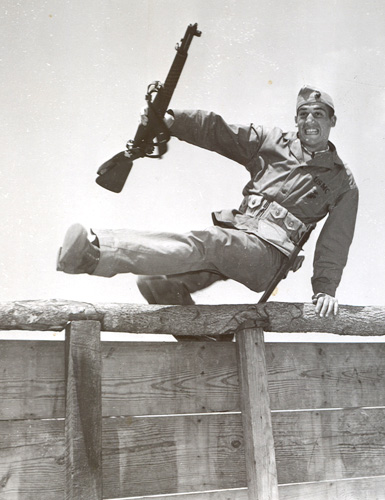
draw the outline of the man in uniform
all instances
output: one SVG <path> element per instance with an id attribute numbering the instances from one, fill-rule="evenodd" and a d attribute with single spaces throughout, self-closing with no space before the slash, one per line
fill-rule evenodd
<path id="1" fill-rule="evenodd" d="M 312 282 L 315 310 L 321 317 L 338 314 L 338 302 L 335 296 L 346 262 L 354 231 L 358 202 L 358 190 L 352 175 L 338 156 L 335 146 L 329 140 L 330 131 L 336 124 L 333 101 L 328 94 L 314 87 L 306 86 L 300 90 L 297 98 L 295 122 L 298 130 L 294 132 L 284 132 L 278 128 L 267 129 L 262 126 L 229 125 L 219 115 L 202 111 L 169 111 L 164 120 L 172 136 L 189 143 L 218 153 L 243 165 L 250 172 L 250 179 L 243 191 L 243 199 L 239 209 L 223 210 L 212 214 L 214 224 L 208 229 L 179 234 L 127 230 L 93 230 L 94 240 L 90 241 L 86 229 L 77 223 L 69 228 L 59 253 L 57 269 L 71 274 L 86 273 L 99 276 L 111 277 L 119 273 L 133 273 L 139 275 L 138 287 L 149 303 L 166 304 L 194 304 L 191 293 L 204 288 L 219 280 L 232 279 L 259 293 L 264 290 L 308 227 L 328 216 L 316 244 Z M 146 124 L 147 116 L 142 114 L 142 123 Z"/>

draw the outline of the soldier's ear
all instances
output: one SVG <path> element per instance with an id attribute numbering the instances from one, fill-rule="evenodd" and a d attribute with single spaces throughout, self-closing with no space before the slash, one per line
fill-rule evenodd
<path id="1" fill-rule="evenodd" d="M 294 118 L 296 128 L 297 126 L 298 128 L 298 123 L 297 114 Z"/>
<path id="2" fill-rule="evenodd" d="M 333 116 L 331 119 L 332 123 L 332 127 L 335 127 L 337 121 L 337 117 L 338 116 L 334 115 Z"/>

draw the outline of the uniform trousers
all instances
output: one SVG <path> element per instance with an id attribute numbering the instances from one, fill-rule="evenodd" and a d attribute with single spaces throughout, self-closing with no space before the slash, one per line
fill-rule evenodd
<path id="1" fill-rule="evenodd" d="M 260 292 L 265 289 L 276 272 L 281 266 L 285 256 L 277 249 L 257 236 L 237 229 L 213 226 L 204 230 L 192 231 L 186 233 L 154 232 L 123 229 L 112 230 L 96 229 L 91 230 L 98 238 L 100 250 L 100 260 L 93 274 L 99 276 L 111 277 L 121 273 L 131 273 L 148 276 L 161 275 L 182 283 L 189 293 L 205 288 L 218 280 L 231 279 L 241 283 L 255 292 Z"/>

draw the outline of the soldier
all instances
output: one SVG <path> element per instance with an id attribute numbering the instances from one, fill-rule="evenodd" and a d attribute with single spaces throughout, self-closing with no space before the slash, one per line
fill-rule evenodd
<path id="1" fill-rule="evenodd" d="M 111 277 L 119 273 L 133 273 L 139 275 L 138 284 L 140 291 L 149 303 L 166 304 L 194 304 L 191 293 L 204 288 L 219 280 L 234 279 L 257 293 L 264 290 L 308 227 L 328 216 L 316 244 L 312 282 L 315 311 L 322 317 L 338 314 L 338 302 L 335 296 L 346 262 L 354 231 L 358 202 L 358 190 L 352 174 L 339 157 L 335 147 L 329 140 L 331 129 L 337 124 L 333 101 L 328 94 L 314 87 L 304 86 L 298 94 L 295 121 L 298 131 L 284 132 L 279 128 L 266 129 L 262 126 L 229 125 L 219 115 L 202 111 L 185 111 L 169 110 L 164 120 L 172 136 L 189 143 L 218 153 L 243 165 L 250 172 L 250 180 L 243 190 L 243 201 L 238 209 L 223 210 L 212 214 L 213 225 L 206 230 L 191 231 L 184 234 L 121 230 L 92 230 L 92 243 L 86 229 L 77 223 L 69 228 L 59 253 L 57 269 L 71 274 L 86 273 L 99 276 Z M 148 120 L 144 112 L 141 118 L 144 126 Z"/>

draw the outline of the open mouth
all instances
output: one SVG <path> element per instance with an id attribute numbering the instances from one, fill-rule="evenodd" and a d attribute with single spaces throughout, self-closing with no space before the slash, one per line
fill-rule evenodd
<path id="1" fill-rule="evenodd" d="M 305 130 L 305 135 L 317 135 L 318 133 L 318 129 L 310 128 L 306 129 Z"/>

